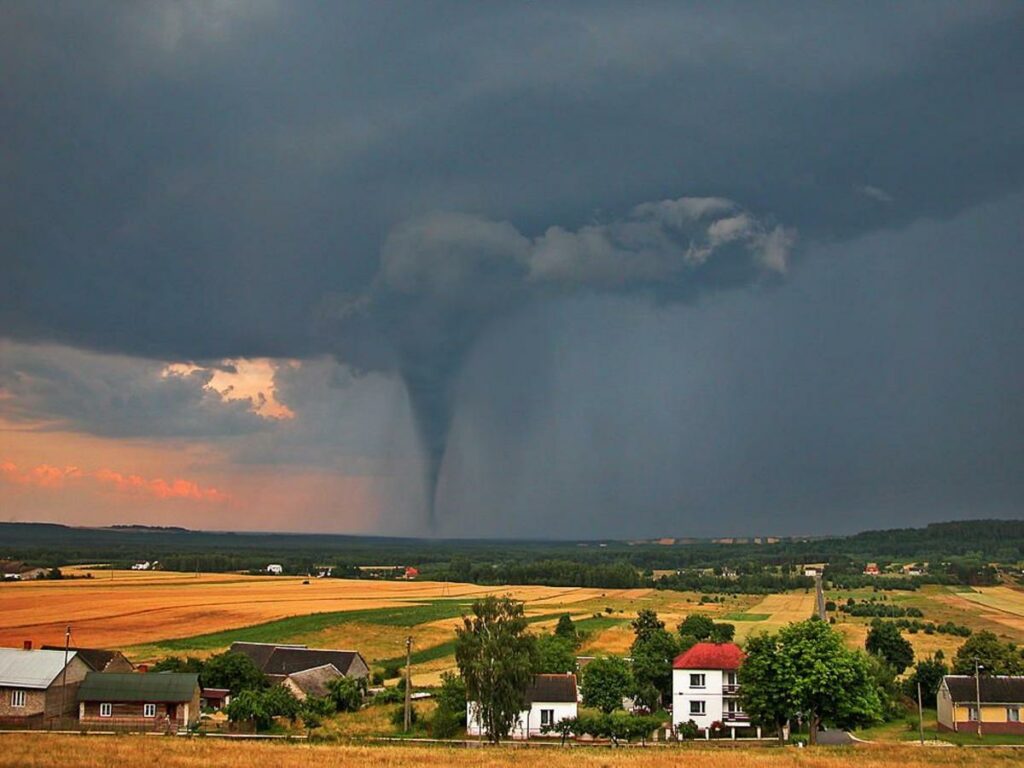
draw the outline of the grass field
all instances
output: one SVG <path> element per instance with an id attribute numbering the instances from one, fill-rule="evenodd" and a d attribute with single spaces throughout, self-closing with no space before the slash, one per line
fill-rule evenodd
<path id="1" fill-rule="evenodd" d="M 750 634 L 763 631 L 774 632 L 789 623 L 808 619 L 815 611 L 815 594 L 811 591 L 798 591 L 782 594 L 768 595 L 746 611 L 727 613 L 723 616 L 724 620 L 736 622 L 736 639 L 742 640 Z M 753 617 L 745 620 L 738 619 L 738 614 Z"/>
<path id="2" fill-rule="evenodd" d="M 897 745 L 804 749 L 707 747 L 700 745 L 611 749 L 605 747 L 475 748 L 397 745 L 344 745 L 330 744 L 231 742 L 216 739 L 131 736 L 81 736 L 34 734 L 0 734 L 0 765 L 4 768 L 105 768 L 109 766 L 158 765 L 162 768 L 241 768 L 270 765 L 280 768 L 337 768 L 354 765 L 387 768 L 393 766 L 473 766 L 479 768 L 502 768 L 540 766 L 546 768 L 613 767 L 618 766 L 664 768 L 685 765 L 689 768 L 828 768 L 844 768 L 854 763 L 861 768 L 948 766 L 1021 766 L 1024 756 L 1019 750 L 1002 749 L 925 748 Z"/>

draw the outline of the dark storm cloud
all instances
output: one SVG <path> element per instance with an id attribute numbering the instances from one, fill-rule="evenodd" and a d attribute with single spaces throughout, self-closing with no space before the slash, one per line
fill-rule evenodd
<path id="1" fill-rule="evenodd" d="M 444 454 L 454 382 L 466 356 L 491 323 L 576 294 L 630 294 L 660 304 L 731 286 L 760 285 L 791 260 L 795 231 L 806 244 L 847 240 L 881 228 L 903 227 L 924 216 L 947 217 L 1019 189 L 1024 178 L 1023 11 L 1013 3 L 905 3 L 884 10 L 812 5 L 544 4 L 469 9 L 460 4 L 147 3 L 66 5 L 7 3 L 0 11 L 0 128 L 2 134 L 0 330 L 13 339 L 62 343 L 166 359 L 333 354 L 356 368 L 395 371 L 404 378 L 433 464 Z M 723 201 L 701 226 L 670 219 L 685 198 Z"/>

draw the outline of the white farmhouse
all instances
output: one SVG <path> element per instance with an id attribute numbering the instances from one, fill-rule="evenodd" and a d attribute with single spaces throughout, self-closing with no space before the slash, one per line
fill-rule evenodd
<path id="1" fill-rule="evenodd" d="M 273 575 L 279 575 L 283 574 L 283 566 L 279 564 L 269 564 L 266 568 L 266 572 Z"/>
<path id="2" fill-rule="evenodd" d="M 524 739 L 544 735 L 543 730 L 544 726 L 557 724 L 560 720 L 578 717 L 578 696 L 576 678 L 573 673 L 566 674 L 536 674 L 526 693 L 527 708 L 519 714 L 510 734 L 513 739 Z M 468 702 L 467 707 L 467 735 L 474 736 L 482 735 L 482 729 L 475 702 Z"/>
<path id="3" fill-rule="evenodd" d="M 677 657 L 673 663 L 673 721 L 677 726 L 692 719 L 705 736 L 709 736 L 713 725 L 718 724 L 735 738 L 737 728 L 750 728 L 750 718 L 740 708 L 738 672 L 744 657 L 743 651 L 736 644 L 703 642 L 697 644 Z"/>

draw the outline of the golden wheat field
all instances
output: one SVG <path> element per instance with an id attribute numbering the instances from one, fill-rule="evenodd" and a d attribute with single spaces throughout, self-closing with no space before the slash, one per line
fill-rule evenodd
<path id="1" fill-rule="evenodd" d="M 97 647 L 124 647 L 248 626 L 287 617 L 319 613 L 413 605 L 419 601 L 508 593 L 526 602 L 534 613 L 542 613 L 553 606 L 586 602 L 604 595 L 605 590 L 535 586 L 494 588 L 466 584 L 408 581 L 380 581 L 251 576 L 234 574 L 195 574 L 94 570 L 93 578 L 46 582 L 28 582 L 5 585 L 0 594 L 0 614 L 5 618 L 0 629 L 0 645 L 18 645 L 26 639 L 38 644 L 63 642 L 65 627 L 71 623 L 77 645 Z M 69 575 L 84 571 L 67 569 Z"/>
<path id="2" fill-rule="evenodd" d="M 132 736 L 83 736 L 36 734 L 0 734 L 0 765 L 4 768 L 107 768 L 111 766 L 159 765 L 163 768 L 250 768 L 269 765 L 275 768 L 337 768 L 352 766 L 388 767 L 393 766 L 473 766 L 477 768 L 512 768 L 516 767 L 573 768 L 588 766 L 669 768 L 682 765 L 693 768 L 841 768 L 854 764 L 862 768 L 949 766 L 1014 766 L 1024 764 L 1024 752 L 1008 749 L 923 748 L 914 746 L 861 746 L 854 748 L 715 748 L 698 746 L 630 748 L 584 747 L 519 747 L 511 746 L 474 748 L 431 746 L 383 745 L 364 746 L 327 744 L 232 742 L 217 739 Z"/>

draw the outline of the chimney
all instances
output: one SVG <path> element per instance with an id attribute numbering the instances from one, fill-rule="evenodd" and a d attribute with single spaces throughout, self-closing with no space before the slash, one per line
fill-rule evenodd
<path id="1" fill-rule="evenodd" d="M 33 644 L 32 640 L 27 639 L 23 641 L 23 650 L 29 651 L 32 650 Z"/>

